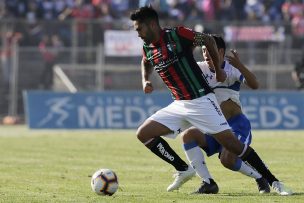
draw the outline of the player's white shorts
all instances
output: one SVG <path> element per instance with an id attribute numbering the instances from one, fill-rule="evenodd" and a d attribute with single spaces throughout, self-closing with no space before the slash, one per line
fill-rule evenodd
<path id="1" fill-rule="evenodd" d="M 158 111 L 154 114 L 148 118 L 164 125 L 174 132 L 165 136 L 171 138 L 175 138 L 179 133 L 192 126 L 193 126 L 199 129 L 204 133 L 213 134 L 221 132 L 230 128 L 220 108 L 216 99 L 215 94 L 211 93 L 193 100 L 176 100 L 166 107 Z"/>

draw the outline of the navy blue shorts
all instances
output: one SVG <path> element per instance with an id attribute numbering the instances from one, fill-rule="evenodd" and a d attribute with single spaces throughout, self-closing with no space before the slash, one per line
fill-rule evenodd
<path id="1" fill-rule="evenodd" d="M 251 144 L 252 137 L 251 130 L 251 126 L 250 122 L 247 117 L 243 114 L 240 114 L 227 120 L 235 136 L 243 143 L 247 145 Z M 222 146 L 210 135 L 206 134 L 206 137 L 207 147 L 203 149 L 206 152 L 207 156 L 212 156 L 213 154 L 221 152 L 222 148 Z"/>

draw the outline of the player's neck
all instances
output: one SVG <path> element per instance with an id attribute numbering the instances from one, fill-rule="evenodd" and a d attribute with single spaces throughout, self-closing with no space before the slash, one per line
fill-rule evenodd
<path id="1" fill-rule="evenodd" d="M 155 32 L 155 36 L 152 42 L 152 44 L 157 44 L 160 40 L 162 36 L 163 32 L 162 33 L 163 30 L 159 27 Z"/>

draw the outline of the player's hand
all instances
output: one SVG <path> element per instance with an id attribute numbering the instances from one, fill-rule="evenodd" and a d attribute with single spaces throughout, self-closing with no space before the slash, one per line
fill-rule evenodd
<path id="1" fill-rule="evenodd" d="M 144 93 L 146 93 L 147 94 L 152 92 L 153 91 L 153 87 L 151 81 L 144 81 L 143 84 L 143 89 Z"/>
<path id="2" fill-rule="evenodd" d="M 214 64 L 210 55 L 207 48 L 205 47 L 207 46 L 202 46 L 203 56 L 204 60 L 207 62 L 208 66 L 212 69 L 214 69 Z"/>
<path id="3" fill-rule="evenodd" d="M 239 56 L 236 50 L 231 49 L 231 51 L 230 49 L 231 55 L 226 55 L 226 58 L 229 63 L 233 66 L 238 69 L 241 67 L 242 67 L 243 64 L 241 62 L 239 58 Z"/>

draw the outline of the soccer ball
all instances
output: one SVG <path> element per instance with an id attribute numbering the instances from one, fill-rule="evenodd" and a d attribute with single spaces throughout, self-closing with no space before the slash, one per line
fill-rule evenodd
<path id="1" fill-rule="evenodd" d="M 115 172 L 110 169 L 98 169 L 93 175 L 91 181 L 91 185 L 92 189 L 96 194 L 101 195 L 108 195 L 110 196 L 114 194 L 117 190 L 119 185 L 117 176 L 115 173 Z"/>

